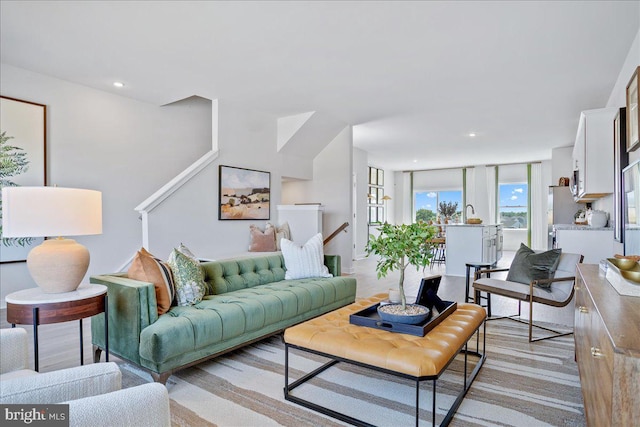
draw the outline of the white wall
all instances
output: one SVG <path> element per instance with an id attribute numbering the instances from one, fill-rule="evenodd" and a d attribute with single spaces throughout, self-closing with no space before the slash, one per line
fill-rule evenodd
<path id="1" fill-rule="evenodd" d="M 312 181 L 291 181 L 282 184 L 282 204 L 309 203 L 319 202 L 324 205 L 323 224 L 323 234 L 325 238 L 345 222 L 352 223 L 352 172 L 353 162 L 352 129 L 349 125 L 335 137 L 313 161 L 314 172 Z M 352 273 L 353 237 L 353 227 L 348 227 L 345 232 L 341 233 L 325 246 L 324 251 L 328 254 L 337 254 L 341 256 L 343 273 Z"/>
<path id="2" fill-rule="evenodd" d="M 564 147 L 559 147 L 552 149 L 551 172 L 551 185 L 558 185 L 560 177 L 566 177 L 570 178 L 573 171 L 572 159 L 573 151 L 573 140 L 572 145 Z"/>
<path id="3" fill-rule="evenodd" d="M 136 101 L 3 64 L 0 69 L 2 95 L 35 102 L 47 105 L 47 162 L 48 184 L 53 185 L 94 189 L 103 192 L 103 235 L 75 238 L 89 248 L 91 258 L 88 275 L 113 272 L 126 262 L 141 245 L 141 225 L 134 207 L 211 148 L 211 101 L 195 98 L 162 107 Z M 0 296 L 4 307 L 4 296 L 14 291 L 35 286 L 24 263 L 0 264 Z"/>
<path id="4" fill-rule="evenodd" d="M 384 170 L 384 195 L 392 198 L 386 201 L 385 208 L 385 221 L 391 224 L 396 224 L 395 217 L 395 204 L 397 200 L 395 194 L 395 174 L 390 170 Z"/>
<path id="5" fill-rule="evenodd" d="M 365 249 L 368 239 L 369 230 L 368 229 L 368 205 L 367 201 L 368 187 L 368 155 L 366 151 L 355 148 L 353 150 L 353 171 L 355 179 L 354 208 L 354 219 L 353 223 L 354 241 L 355 248 L 354 253 L 355 259 L 360 259 L 366 256 Z M 389 194 L 387 189 L 385 184 L 385 194 Z"/>
<path id="6" fill-rule="evenodd" d="M 133 209 L 212 148 L 212 101 L 195 97 L 161 107 L 77 85 L 3 64 L 1 70 L 1 94 L 47 105 L 48 183 L 63 186 L 97 189 L 103 192 L 103 235 L 76 238 L 90 250 L 92 259 L 87 276 L 118 271 L 142 245 L 142 224 Z M 199 256 L 207 258 L 225 258 L 246 252 L 249 244 L 249 224 L 254 223 L 264 226 L 265 221 L 219 221 L 217 215 L 218 165 L 222 164 L 271 172 L 271 221 L 277 220 L 276 205 L 281 203 L 281 170 L 284 159 L 277 151 L 277 118 L 219 100 L 217 120 L 219 157 L 149 215 L 149 250 L 161 258 L 166 258 L 173 247 L 183 242 Z M 331 232 L 345 221 L 351 222 L 352 198 L 352 138 L 349 126 L 339 134 L 313 162 L 314 180 L 303 201 L 321 200 L 325 206 L 325 232 Z M 26 268 L 26 262 L 0 265 L 2 306 L 7 293 L 35 286 Z M 342 255 L 344 272 L 352 271 L 352 235 L 352 230 L 335 238 L 324 250 Z"/>
<path id="7" fill-rule="evenodd" d="M 264 229 L 267 220 L 218 220 L 218 175 L 219 165 L 225 165 L 270 172 L 271 186 L 270 221 L 276 224 L 277 214 L 276 207 L 281 198 L 281 177 L 279 169 L 279 158 L 276 149 L 276 117 L 241 108 L 223 100 L 218 100 L 218 139 L 219 157 L 196 176 L 181 188 L 149 215 L 149 250 L 157 256 L 166 259 L 173 248 L 182 242 L 192 250 L 196 256 L 209 259 L 227 258 L 239 255 L 246 255 L 250 241 L 249 234 L 249 224 L 255 224 Z"/>
<path id="8" fill-rule="evenodd" d="M 626 106 L 626 87 L 637 66 L 640 65 L 640 29 L 633 42 L 626 59 L 621 69 L 617 80 L 607 103 L 605 107 L 621 107 Z M 613 196 L 609 196 L 600 200 L 593 204 L 593 209 L 603 210 L 612 213 L 613 211 Z M 613 248 L 614 254 L 624 254 L 624 249 L 623 244 L 613 241 Z M 640 159 L 640 149 L 629 153 L 629 162 L 630 164 Z"/>

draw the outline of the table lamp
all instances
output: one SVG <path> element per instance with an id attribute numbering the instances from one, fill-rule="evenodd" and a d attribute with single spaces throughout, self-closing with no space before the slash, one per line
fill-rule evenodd
<path id="1" fill-rule="evenodd" d="M 2 238 L 23 237 L 56 237 L 44 241 L 41 245 L 34 247 L 28 254 L 27 265 L 33 279 L 44 293 L 57 293 L 73 291 L 78 287 L 88 269 L 90 258 L 88 249 L 74 240 L 57 237 L 102 234 L 102 203 L 101 192 L 92 190 L 54 187 L 3 187 L 2 192 Z"/>

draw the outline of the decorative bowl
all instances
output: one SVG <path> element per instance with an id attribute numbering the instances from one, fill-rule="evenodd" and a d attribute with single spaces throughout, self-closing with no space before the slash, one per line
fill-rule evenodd
<path id="1" fill-rule="evenodd" d="M 637 261 L 633 259 L 621 258 L 609 258 L 609 261 L 619 269 L 622 270 L 631 270 L 638 266 L 638 262 Z"/>
<path id="2" fill-rule="evenodd" d="M 412 324 L 419 324 L 425 322 L 432 316 L 432 312 L 429 308 L 415 304 L 406 304 L 406 310 L 413 312 L 422 312 L 417 314 L 398 314 L 393 312 L 401 310 L 402 304 L 388 304 L 383 306 L 379 306 L 377 309 L 378 314 L 383 321 L 395 323 Z"/>
<path id="3" fill-rule="evenodd" d="M 633 283 L 634 284 L 639 285 L 640 283 L 640 272 L 638 271 L 624 270 L 620 269 L 620 275 L 628 281 Z"/>
<path id="4" fill-rule="evenodd" d="M 467 224 L 480 224 L 482 223 L 482 219 L 478 218 L 468 218 L 466 221 Z"/>

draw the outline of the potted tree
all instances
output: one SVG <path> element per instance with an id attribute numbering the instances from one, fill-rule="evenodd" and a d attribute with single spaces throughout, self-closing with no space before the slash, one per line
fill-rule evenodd
<path id="1" fill-rule="evenodd" d="M 380 233 L 377 237 L 370 235 L 366 248 L 367 256 L 374 254 L 380 256 L 376 268 L 378 278 L 386 277 L 389 272 L 396 270 L 400 270 L 399 291 L 401 298 L 401 304 L 389 304 L 379 308 L 379 313 L 383 320 L 390 317 L 385 314 L 391 313 L 394 321 L 398 321 L 406 323 L 419 323 L 425 320 L 430 314 L 430 310 L 425 307 L 406 304 L 406 296 L 404 290 L 404 282 L 405 270 L 410 264 L 418 269 L 428 266 L 432 257 L 431 245 L 428 241 L 436 235 L 436 228 L 421 221 L 417 223 L 393 225 L 385 222 L 380 228 Z M 417 314 L 423 314 L 422 318 L 412 318 Z"/>
<path id="2" fill-rule="evenodd" d="M 440 202 L 438 209 L 439 214 L 448 222 L 457 212 L 458 202 Z"/>

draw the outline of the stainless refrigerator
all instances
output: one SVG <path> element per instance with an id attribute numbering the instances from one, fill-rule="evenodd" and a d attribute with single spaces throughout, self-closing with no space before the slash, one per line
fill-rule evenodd
<path id="1" fill-rule="evenodd" d="M 553 224 L 573 224 L 575 215 L 578 210 L 584 209 L 585 205 L 575 202 L 568 186 L 550 186 L 548 198 L 548 249 L 553 248 L 555 243 L 555 234 L 553 228 Z"/>

